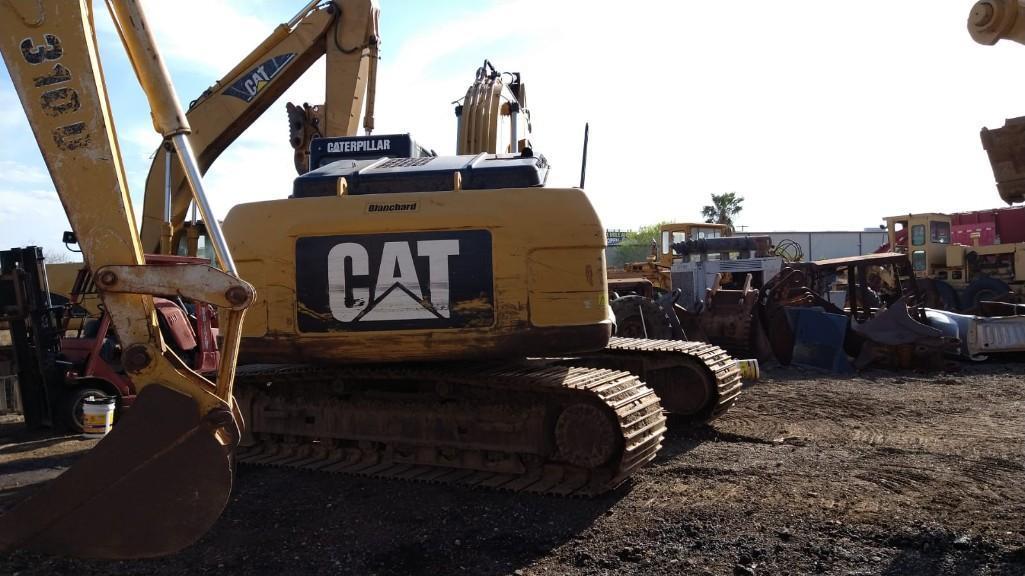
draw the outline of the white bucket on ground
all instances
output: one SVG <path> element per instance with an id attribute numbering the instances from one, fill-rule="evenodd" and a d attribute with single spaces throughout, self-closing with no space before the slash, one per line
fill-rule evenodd
<path id="1" fill-rule="evenodd" d="M 759 364 L 757 359 L 740 359 L 736 361 L 741 373 L 742 380 L 750 381 L 751 382 L 758 381 L 760 377 L 760 371 Z"/>
<path id="2" fill-rule="evenodd" d="M 115 398 L 111 397 L 95 396 L 88 396 L 83 402 L 83 436 L 89 438 L 101 438 L 111 431 L 115 407 Z"/>

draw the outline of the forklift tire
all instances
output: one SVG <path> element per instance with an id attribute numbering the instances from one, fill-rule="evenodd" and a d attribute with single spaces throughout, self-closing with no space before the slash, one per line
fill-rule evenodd
<path id="1" fill-rule="evenodd" d="M 958 297 L 957 291 L 948 283 L 942 280 L 926 278 L 918 278 L 916 281 L 917 288 L 924 296 L 924 304 L 926 307 L 954 312 L 958 312 L 961 308 Z"/>
<path id="2" fill-rule="evenodd" d="M 73 433 L 82 433 L 84 429 L 83 414 L 83 406 L 85 399 L 92 396 L 105 398 L 111 396 L 101 389 L 85 386 L 68 391 L 62 403 L 61 415 L 66 428 Z"/>
<path id="3" fill-rule="evenodd" d="M 957 311 L 961 306 L 957 291 L 948 283 L 942 280 L 935 280 L 935 286 L 945 310 L 953 311 Z"/>

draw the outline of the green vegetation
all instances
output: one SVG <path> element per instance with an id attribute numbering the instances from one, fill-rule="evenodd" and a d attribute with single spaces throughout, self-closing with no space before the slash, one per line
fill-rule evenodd
<path id="1" fill-rule="evenodd" d="M 715 223 L 728 225 L 730 229 L 731 235 L 734 231 L 734 218 L 742 209 L 743 197 L 737 196 L 735 192 L 730 192 L 722 194 L 711 194 L 712 201 L 712 205 L 707 205 L 702 208 L 702 216 L 707 223 Z"/>
<path id="2" fill-rule="evenodd" d="M 606 251 L 606 266 L 613 268 L 620 268 L 627 263 L 644 261 L 651 253 L 652 242 L 658 242 L 660 227 L 666 222 L 661 222 L 644 226 L 636 230 L 628 232 L 617 246 L 609 246 Z"/>

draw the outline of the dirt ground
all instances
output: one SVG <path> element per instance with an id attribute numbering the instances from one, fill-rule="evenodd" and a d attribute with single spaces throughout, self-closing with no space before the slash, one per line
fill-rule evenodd
<path id="1" fill-rule="evenodd" d="M 671 574 L 1004 575 L 1025 573 L 1025 363 L 965 365 L 959 373 L 923 374 L 874 371 L 846 379 L 793 368 L 768 370 L 763 380 L 747 390 L 734 410 L 710 427 L 694 430 L 672 427 L 659 458 L 616 493 L 594 500 L 572 500 L 258 467 L 241 467 L 230 505 L 214 527 L 199 543 L 170 558 L 127 562 L 85 562 L 18 552 L 0 556 L 1 574 L 180 574 L 184 573 L 307 574 Z M 0 421 L 0 510 L 9 507 L 29 485 L 53 476 L 93 443 L 73 438 L 28 438 L 10 421 Z"/>

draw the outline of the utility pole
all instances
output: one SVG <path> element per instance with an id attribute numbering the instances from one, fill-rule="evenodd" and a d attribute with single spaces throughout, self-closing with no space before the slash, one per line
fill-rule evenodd
<path id="1" fill-rule="evenodd" d="M 584 137 L 580 182 L 579 187 L 584 189 L 588 151 L 589 129 L 589 123 L 585 123 Z"/>

